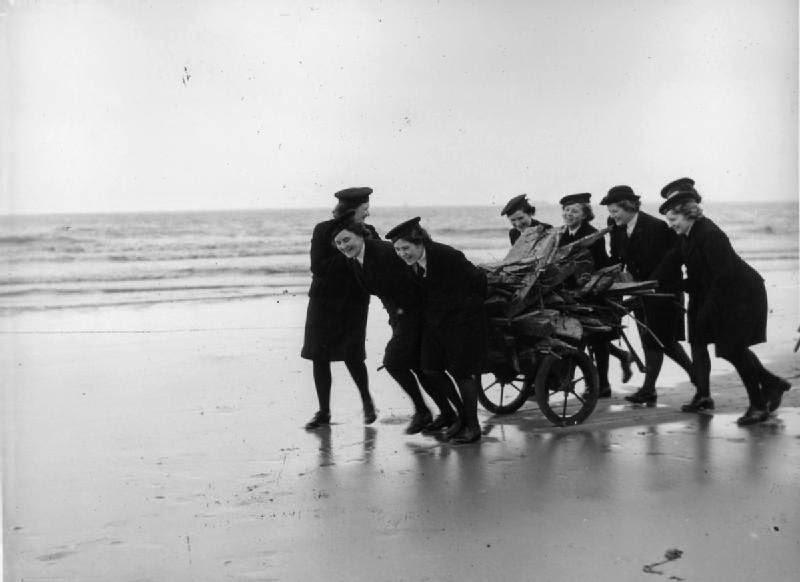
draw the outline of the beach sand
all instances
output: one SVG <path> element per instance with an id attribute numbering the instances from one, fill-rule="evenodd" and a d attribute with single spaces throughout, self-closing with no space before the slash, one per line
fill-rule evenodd
<path id="1" fill-rule="evenodd" d="M 624 386 L 614 383 L 614 394 L 582 425 L 563 430 L 551 427 L 531 402 L 511 417 L 480 416 L 487 433 L 481 445 L 454 447 L 420 435 L 405 436 L 411 406 L 385 372 L 376 371 L 389 330 L 379 302 L 373 300 L 368 333 L 368 364 L 380 420 L 364 428 L 357 393 L 341 364 L 334 365 L 333 426 L 310 434 L 300 428 L 316 409 L 310 362 L 299 359 L 307 298 L 289 295 L 251 300 L 22 313 L 2 318 L 4 580 L 200 581 L 229 580 L 654 580 L 643 568 L 660 561 L 669 547 L 684 551 L 681 558 L 654 567 L 667 580 L 793 580 L 800 565 L 800 387 L 790 390 L 776 416 L 758 427 L 738 428 L 734 420 L 746 407 L 744 388 L 724 361 L 713 359 L 712 390 L 718 413 L 704 417 L 677 411 L 693 392 L 675 363 L 665 363 L 657 408 L 631 408 L 620 397 L 635 390 L 641 374 Z M 755 349 L 769 368 L 797 383 L 800 360 L 792 351 L 798 323 L 797 272 L 766 272 L 770 303 L 769 343 Z M 612 383 L 619 379 L 612 359 Z"/>

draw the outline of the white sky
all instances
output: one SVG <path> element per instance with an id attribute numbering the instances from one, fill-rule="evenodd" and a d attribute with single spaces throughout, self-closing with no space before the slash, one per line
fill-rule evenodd
<path id="1" fill-rule="evenodd" d="M 645 197 L 656 197 L 663 183 L 684 175 L 693 176 L 708 200 L 798 200 L 798 41 L 797 0 L 606 0 L 435 1 L 237 2 L 226 0 L 8 2 L 0 19 L 6 77 L 3 90 L 2 213 L 331 206 L 333 191 L 355 184 L 374 187 L 373 205 L 497 204 L 522 191 L 538 202 L 554 202 L 567 192 L 590 191 L 601 196 L 612 184 L 627 183 Z M 183 84 L 184 66 L 191 77 Z"/>

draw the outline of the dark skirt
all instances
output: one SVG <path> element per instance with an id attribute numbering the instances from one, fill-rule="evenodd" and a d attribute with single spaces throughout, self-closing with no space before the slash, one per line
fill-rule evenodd
<path id="1" fill-rule="evenodd" d="M 486 368 L 487 344 L 487 323 L 484 313 L 478 313 L 473 317 L 434 326 L 424 325 L 422 335 L 420 364 L 423 371 L 447 371 L 456 379 L 462 378 L 475 374 L 479 374 Z"/>
<path id="2" fill-rule="evenodd" d="M 383 361 L 383 365 L 388 369 L 404 370 L 411 369 L 420 369 L 420 354 L 422 334 L 422 319 L 421 314 L 412 312 L 399 315 L 390 323 L 392 328 L 392 335 L 386 345 Z"/>
<path id="3" fill-rule="evenodd" d="M 768 310 L 767 294 L 763 281 L 750 281 L 746 293 L 741 289 L 734 291 L 722 302 L 717 302 L 706 296 L 698 294 L 690 298 L 688 322 L 689 322 L 689 343 L 706 344 L 715 344 L 716 357 L 734 356 L 750 346 L 765 342 L 766 337 Z"/>
<path id="4" fill-rule="evenodd" d="M 304 344 L 301 351 L 301 357 L 312 360 L 334 361 L 355 360 L 363 361 L 366 357 L 365 348 L 366 327 L 369 307 L 369 295 L 354 297 L 352 301 L 343 302 L 341 298 L 331 297 L 309 297 L 305 327 Z"/>
<path id="5" fill-rule="evenodd" d="M 649 298 L 643 297 L 641 305 L 634 309 L 634 315 L 638 321 L 645 325 L 657 338 L 665 346 L 685 339 L 684 310 L 678 299 L 666 298 Z M 659 345 L 649 332 L 637 324 L 643 348 L 649 350 L 660 349 Z"/>

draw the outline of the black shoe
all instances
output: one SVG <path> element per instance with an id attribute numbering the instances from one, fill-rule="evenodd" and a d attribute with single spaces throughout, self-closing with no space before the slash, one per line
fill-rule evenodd
<path id="1" fill-rule="evenodd" d="M 631 395 L 625 397 L 625 401 L 626 400 L 634 404 L 638 404 L 650 406 L 655 406 L 657 399 L 657 393 L 654 391 L 646 391 L 640 390 L 635 393 Z"/>
<path id="2" fill-rule="evenodd" d="M 419 433 L 428 425 L 432 423 L 433 418 L 429 410 L 426 410 L 417 412 L 414 414 L 410 423 L 404 432 L 409 435 Z"/>
<path id="3" fill-rule="evenodd" d="M 767 401 L 767 408 L 768 412 L 773 412 L 781 405 L 783 394 L 791 388 L 791 385 L 788 381 L 778 378 L 776 380 L 771 382 L 762 384 L 764 396 Z"/>
<path id="4" fill-rule="evenodd" d="M 631 367 L 633 360 L 633 356 L 630 352 L 626 352 L 626 356 L 624 360 L 621 361 L 622 375 L 622 382 L 627 383 L 632 377 L 633 373 Z"/>
<path id="5" fill-rule="evenodd" d="M 459 416 L 443 433 L 443 437 L 448 440 L 452 438 L 457 434 L 462 431 L 463 423 Z"/>
<path id="6" fill-rule="evenodd" d="M 450 440 L 455 444 L 468 444 L 477 442 L 481 439 L 482 433 L 479 425 L 471 425 L 465 427 Z"/>
<path id="7" fill-rule="evenodd" d="M 330 413 L 326 412 L 318 411 L 310 421 L 306 423 L 304 428 L 307 430 L 313 430 L 321 427 L 330 424 Z"/>
<path id="8" fill-rule="evenodd" d="M 364 408 L 364 424 L 367 425 L 374 423 L 377 418 L 377 411 L 373 405 L 369 406 Z"/>
<path id="9" fill-rule="evenodd" d="M 598 398 L 610 398 L 612 395 L 611 387 L 609 386 L 603 386 L 605 387 L 601 387 L 599 391 Z"/>
<path id="10" fill-rule="evenodd" d="M 430 423 L 421 430 L 422 434 L 436 434 L 449 427 L 457 421 L 457 417 L 453 414 L 440 414 Z"/>
<path id="11" fill-rule="evenodd" d="M 740 426 L 744 426 L 756 424 L 762 422 L 768 418 L 769 414 L 766 410 L 749 407 L 743 416 L 739 417 L 736 422 Z"/>
<path id="12" fill-rule="evenodd" d="M 700 412 L 710 410 L 714 410 L 715 406 L 713 399 L 709 396 L 703 396 L 696 394 L 691 401 L 681 406 L 681 410 L 684 412 Z"/>

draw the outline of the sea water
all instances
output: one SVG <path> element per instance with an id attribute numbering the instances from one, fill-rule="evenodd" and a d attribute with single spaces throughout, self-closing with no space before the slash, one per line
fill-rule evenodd
<path id="1" fill-rule="evenodd" d="M 314 224 L 330 217 L 330 209 L 267 210 L 99 214 L 1 216 L 0 226 L 0 312 L 7 314 L 27 310 L 41 310 L 186 301 L 198 302 L 305 293 L 310 281 L 308 249 Z M 789 202 L 759 204 L 706 204 L 706 214 L 727 232 L 740 255 L 759 270 L 798 270 L 798 204 Z M 403 220 L 419 215 L 434 239 L 462 250 L 475 263 L 500 260 L 508 250 L 508 224 L 496 207 L 382 207 L 374 203 L 369 221 L 382 234 Z M 561 225 L 559 206 L 539 205 L 536 218 L 555 225 Z M 596 207 L 595 226 L 605 226 L 607 212 L 604 207 Z M 644 209 L 657 215 L 654 207 Z"/>

